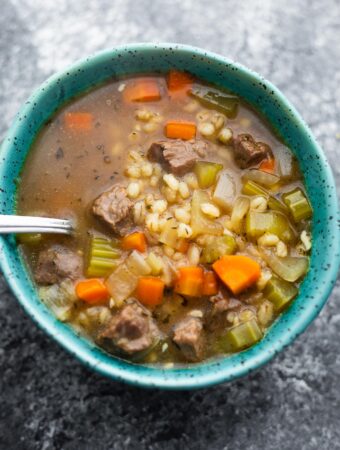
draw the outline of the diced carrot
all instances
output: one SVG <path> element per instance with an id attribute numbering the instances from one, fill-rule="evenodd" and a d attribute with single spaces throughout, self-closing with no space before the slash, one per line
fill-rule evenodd
<path id="1" fill-rule="evenodd" d="M 165 129 L 165 133 L 167 138 L 179 139 L 188 140 L 195 138 L 196 132 L 196 127 L 195 123 L 191 122 L 170 121 L 166 124 Z"/>
<path id="2" fill-rule="evenodd" d="M 259 167 L 259 169 L 266 172 L 273 173 L 275 169 L 275 159 L 272 157 L 270 157 L 262 161 Z"/>
<path id="3" fill-rule="evenodd" d="M 156 277 L 142 277 L 138 279 L 138 283 L 136 293 L 137 297 L 140 302 L 146 306 L 156 306 L 162 303 L 163 297 L 164 288 L 165 284 L 162 280 Z"/>
<path id="4" fill-rule="evenodd" d="M 64 116 L 64 122 L 67 128 L 68 128 L 81 131 L 88 131 L 92 129 L 93 127 L 93 116 L 91 113 L 83 112 L 67 112 Z"/>
<path id="5" fill-rule="evenodd" d="M 123 99 L 127 102 L 139 102 L 156 101 L 161 99 L 161 95 L 160 91 L 159 86 L 156 80 L 150 79 L 139 79 L 130 84 L 126 86 L 123 92 Z"/>
<path id="6" fill-rule="evenodd" d="M 186 92 L 191 86 L 194 80 L 194 79 L 193 75 L 189 74 L 190 73 L 174 70 L 170 70 L 168 75 L 167 82 L 169 92 L 173 93 L 175 91 L 179 91 L 185 89 Z"/>
<path id="7" fill-rule="evenodd" d="M 241 255 L 227 255 L 229 256 L 224 256 L 215 262 L 212 266 L 215 272 L 224 283 L 234 294 L 238 294 L 252 285 L 257 281 L 260 276 L 260 265 L 250 257 Z"/>
<path id="8" fill-rule="evenodd" d="M 124 237 L 123 236 L 121 247 L 125 250 L 137 250 L 142 253 L 146 251 L 147 245 L 146 239 L 144 233 L 140 232 L 135 232 L 133 233 L 128 235 Z"/>
<path id="9" fill-rule="evenodd" d="M 185 295 L 196 297 L 202 295 L 202 291 L 204 278 L 203 269 L 199 267 L 192 267 L 183 267 L 179 268 L 178 273 L 179 274 L 175 284 L 174 291 L 180 294 Z"/>
<path id="10" fill-rule="evenodd" d="M 181 253 L 185 253 L 187 252 L 189 248 L 189 244 L 188 240 L 184 239 L 179 239 L 177 244 L 176 246 L 176 250 Z"/>
<path id="11" fill-rule="evenodd" d="M 207 296 L 216 295 L 218 292 L 218 286 L 217 279 L 213 271 L 209 271 L 204 273 L 204 278 L 202 294 Z"/>
<path id="12" fill-rule="evenodd" d="M 76 285 L 75 289 L 77 297 L 82 300 L 90 304 L 95 304 L 102 303 L 108 300 L 109 296 L 109 293 L 104 283 L 101 279 L 95 278 L 79 281 Z"/>

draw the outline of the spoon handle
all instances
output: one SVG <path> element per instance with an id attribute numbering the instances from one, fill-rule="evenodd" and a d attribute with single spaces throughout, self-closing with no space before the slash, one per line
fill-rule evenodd
<path id="1" fill-rule="evenodd" d="M 71 234 L 74 228 L 70 220 L 41 217 L 29 216 L 7 215 L 0 215 L 0 234 L 19 233 L 48 233 L 67 234 Z"/>

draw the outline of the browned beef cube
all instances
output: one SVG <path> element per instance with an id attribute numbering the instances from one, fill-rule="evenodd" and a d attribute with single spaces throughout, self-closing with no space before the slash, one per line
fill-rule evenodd
<path id="1" fill-rule="evenodd" d="M 185 357 L 189 361 L 197 361 L 203 358 L 204 352 L 204 344 L 203 327 L 202 320 L 196 317 L 192 317 L 188 316 L 176 324 L 174 328 L 173 335 L 173 340 L 179 347 Z"/>
<path id="2" fill-rule="evenodd" d="M 113 345 L 126 354 L 132 354 L 146 350 L 152 346 L 158 338 L 160 334 L 158 329 L 149 311 L 136 302 L 126 305 L 114 315 L 106 327 L 99 336 L 99 339 L 108 339 L 112 341 Z"/>
<path id="3" fill-rule="evenodd" d="M 127 196 L 126 188 L 118 184 L 116 184 L 109 190 L 101 194 L 94 202 L 92 209 L 93 213 L 111 227 L 113 231 L 121 235 L 126 234 L 133 226 L 131 215 L 131 211 L 133 204 Z"/>
<path id="4" fill-rule="evenodd" d="M 240 168 L 247 168 L 251 166 L 259 163 L 270 155 L 272 154 L 271 149 L 267 144 L 260 142 L 256 142 L 253 137 L 249 134 L 239 134 L 234 140 L 234 145 L 235 159 Z"/>
<path id="5" fill-rule="evenodd" d="M 148 156 L 151 161 L 156 161 L 163 165 L 166 170 L 180 176 L 191 170 L 198 159 L 205 156 L 207 146 L 206 142 L 193 140 L 189 141 L 175 140 L 171 140 L 167 141 L 158 141 L 153 143 L 149 149 Z"/>
<path id="6" fill-rule="evenodd" d="M 57 245 L 45 250 L 41 251 L 39 255 L 34 275 L 36 281 L 40 284 L 52 284 L 57 283 L 67 278 L 74 280 L 82 276 L 82 260 L 81 256 L 65 247 Z"/>
<path id="7" fill-rule="evenodd" d="M 209 312 L 206 317 L 205 325 L 211 331 L 224 328 L 228 325 L 230 325 L 227 320 L 227 315 L 229 311 L 238 310 L 242 303 L 238 300 L 234 298 L 231 298 L 229 294 L 227 294 L 226 290 L 222 289 L 218 294 L 209 298 L 209 301 L 211 305 Z"/>

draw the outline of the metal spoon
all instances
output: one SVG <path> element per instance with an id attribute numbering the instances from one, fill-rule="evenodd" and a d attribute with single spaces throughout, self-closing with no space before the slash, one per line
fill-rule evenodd
<path id="1" fill-rule="evenodd" d="M 74 227 L 71 221 L 66 219 L 59 219 L 42 217 L 10 215 L 0 215 L 0 234 L 21 233 L 47 233 L 70 234 L 74 231 Z"/>

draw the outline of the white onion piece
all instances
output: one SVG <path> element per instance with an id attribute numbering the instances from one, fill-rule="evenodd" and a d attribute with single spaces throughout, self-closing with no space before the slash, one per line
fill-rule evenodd
<path id="1" fill-rule="evenodd" d="M 292 282 L 296 281 L 306 274 L 309 266 L 309 259 L 306 257 L 295 257 L 293 256 L 279 257 L 269 250 L 265 249 L 261 249 L 260 253 L 262 257 L 268 265 L 278 276 L 287 281 Z"/>
<path id="2" fill-rule="evenodd" d="M 294 166 L 294 158 L 292 153 L 291 150 L 286 147 L 283 145 L 276 149 L 277 151 L 275 152 L 276 158 L 278 162 L 278 167 L 279 173 L 282 178 L 290 178 L 293 176 Z"/>
<path id="3" fill-rule="evenodd" d="M 119 302 L 123 301 L 129 297 L 133 292 L 136 289 L 138 280 L 139 277 L 129 269 L 125 263 L 118 266 L 114 272 L 110 275 L 106 281 L 106 286 L 113 300 Z"/>
<path id="4" fill-rule="evenodd" d="M 54 313 L 58 320 L 62 321 L 66 321 L 70 318 L 74 304 L 77 299 L 75 292 L 73 283 L 69 280 L 65 280 L 59 285 L 55 284 L 50 286 L 44 286 L 40 287 L 38 292 L 40 297 L 43 301 Z"/>
<path id="5" fill-rule="evenodd" d="M 233 176 L 229 172 L 224 171 L 220 175 L 213 194 L 213 201 L 218 205 L 227 211 L 231 209 L 233 204 L 234 204 L 236 192 L 236 184 Z"/>
<path id="6" fill-rule="evenodd" d="M 135 250 L 131 252 L 131 253 L 126 260 L 126 262 L 128 269 L 138 276 L 141 276 L 150 275 L 151 271 L 151 268 L 141 253 Z"/>
<path id="7" fill-rule="evenodd" d="M 232 212 L 231 217 L 231 226 L 233 230 L 234 231 L 238 233 L 241 232 L 242 228 L 242 224 L 243 220 L 247 213 L 249 209 L 250 204 L 250 200 L 246 197 L 238 197 L 235 202 Z"/>

